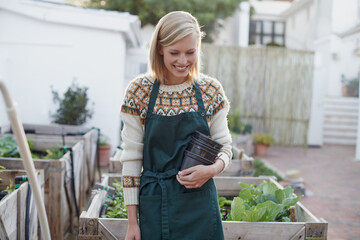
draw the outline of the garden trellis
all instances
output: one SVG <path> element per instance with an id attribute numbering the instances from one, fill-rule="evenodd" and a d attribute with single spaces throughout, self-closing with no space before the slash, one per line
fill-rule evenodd
<path id="1" fill-rule="evenodd" d="M 253 132 L 262 133 L 268 133 L 274 136 L 277 144 L 295 146 L 306 146 L 311 108 L 314 55 L 314 53 L 309 51 L 302 51 L 276 47 L 255 47 L 243 48 L 236 46 L 219 46 L 207 44 L 202 44 L 202 50 L 203 56 L 202 58 L 203 72 L 218 79 L 222 84 L 231 104 L 231 113 L 239 109 L 243 121 L 252 124 L 253 128 Z"/>

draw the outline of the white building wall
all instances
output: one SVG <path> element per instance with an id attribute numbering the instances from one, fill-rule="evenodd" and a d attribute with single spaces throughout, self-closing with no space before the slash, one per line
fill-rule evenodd
<path id="1" fill-rule="evenodd" d="M 123 84 L 124 78 L 124 69 L 126 53 L 126 43 L 123 35 L 117 32 L 45 22 L 6 11 L 0 11 L 0 73 L 4 78 L 13 97 L 18 103 L 18 107 L 22 121 L 27 123 L 48 124 L 52 121 L 48 112 L 55 112 L 57 108 L 52 102 L 51 86 L 62 95 L 75 79 L 80 86 L 87 86 L 90 101 L 94 103 L 94 116 L 84 125 L 90 127 L 95 126 L 111 138 L 113 146 L 118 145 L 119 125 L 119 112 L 124 90 Z M 0 125 L 8 122 L 4 117 L 5 111 L 1 100 Z"/>
<path id="2" fill-rule="evenodd" d="M 286 47 L 293 49 L 309 50 L 313 50 L 313 46 L 312 43 L 314 39 L 314 23 L 316 18 L 315 7 L 314 1 L 309 3 L 300 11 L 298 11 L 286 18 L 286 34 L 285 32 L 286 40 Z"/>
<path id="3" fill-rule="evenodd" d="M 343 32 L 356 25 L 359 21 L 359 11 L 360 11 L 358 6 L 359 2 L 358 0 L 333 0 L 332 19 L 332 28 L 333 32 L 340 33 L 338 32 Z"/>

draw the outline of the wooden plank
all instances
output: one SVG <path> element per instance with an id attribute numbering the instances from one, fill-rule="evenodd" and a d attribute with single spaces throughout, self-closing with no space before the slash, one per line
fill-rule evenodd
<path id="1" fill-rule="evenodd" d="M 123 150 L 117 148 L 114 154 L 110 159 L 109 170 L 110 173 L 122 173 L 122 165 L 120 161 L 121 153 L 122 155 Z"/>
<path id="2" fill-rule="evenodd" d="M 303 227 L 293 236 L 292 236 L 290 240 L 305 240 L 305 227 Z"/>
<path id="3" fill-rule="evenodd" d="M 224 177 L 218 176 L 214 178 L 216 187 L 219 195 L 222 196 L 236 196 L 238 195 L 240 190 L 241 190 L 240 182 L 251 185 L 252 184 L 258 185 L 264 181 L 264 180 L 269 181 L 271 181 L 272 177 Z"/>
<path id="4" fill-rule="evenodd" d="M 98 234 L 104 238 L 104 239 L 111 240 L 116 240 L 119 238 L 117 237 L 113 234 L 113 229 L 114 229 L 112 225 L 111 226 L 107 226 L 100 221 L 99 222 Z"/>
<path id="5" fill-rule="evenodd" d="M 127 231 L 128 223 L 127 219 L 117 219 L 103 218 L 99 218 L 99 223 L 103 226 L 105 226 L 108 231 L 117 239 L 121 240 L 125 239 L 125 236 Z"/>
<path id="6" fill-rule="evenodd" d="M 15 191 L 8 195 L 0 201 L 0 224 L 3 233 L 2 236 L 5 239 L 17 239 L 17 224 L 18 220 L 17 209 L 17 202 L 18 194 L 17 194 L 20 188 L 22 189 L 25 187 L 19 188 L 19 189 Z"/>
<path id="7" fill-rule="evenodd" d="M 25 223 L 25 219 L 27 204 L 27 197 L 29 185 L 28 182 L 24 182 L 26 183 L 20 184 L 24 186 L 23 188 L 19 188 L 17 192 L 18 197 L 17 198 L 17 212 L 16 210 L 17 216 L 17 220 L 18 218 L 17 225 L 17 233 L 18 239 L 25 239 L 25 224 L 29 224 L 30 223 Z"/>
<path id="8" fill-rule="evenodd" d="M 260 222 L 243 222 L 227 221 L 223 221 L 223 227 L 225 239 L 230 240 L 236 239 L 247 240 L 258 240 L 262 239 L 271 240 L 288 240 L 294 235 L 300 231 L 304 226 L 303 224 L 299 223 Z"/>
<path id="9" fill-rule="evenodd" d="M 305 222 L 306 228 L 306 239 L 307 239 L 326 240 L 327 238 L 328 223 L 326 222 L 307 222 L 306 224 Z"/>

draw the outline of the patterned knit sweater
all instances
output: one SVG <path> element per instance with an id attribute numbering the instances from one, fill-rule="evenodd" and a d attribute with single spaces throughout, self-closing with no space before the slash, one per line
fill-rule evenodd
<path id="1" fill-rule="evenodd" d="M 136 78 L 130 82 L 125 93 L 120 115 L 124 125 L 122 132 L 123 148 L 124 149 L 120 159 L 123 165 L 123 181 L 124 199 L 126 205 L 138 205 L 140 178 L 142 167 L 143 151 L 144 127 L 151 91 L 154 83 L 154 79 L 147 75 L 143 75 Z M 231 136 L 228 129 L 226 116 L 229 110 L 229 103 L 225 95 L 221 85 L 217 80 L 201 74 L 198 83 L 201 91 L 206 113 L 206 118 L 210 129 L 210 133 L 213 139 L 224 145 L 219 154 L 220 158 L 225 164 L 224 170 L 228 166 L 232 156 L 231 149 Z M 159 91 L 154 108 L 154 113 L 159 115 L 170 116 L 181 114 L 187 112 L 197 112 L 198 108 L 194 86 L 192 82 L 185 82 L 178 85 L 160 85 Z"/>

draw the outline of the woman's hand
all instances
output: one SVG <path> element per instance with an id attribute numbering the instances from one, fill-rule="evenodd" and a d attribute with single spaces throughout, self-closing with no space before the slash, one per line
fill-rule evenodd
<path id="1" fill-rule="evenodd" d="M 179 183 L 189 189 L 192 188 L 199 188 L 211 178 L 218 174 L 220 172 L 221 172 L 224 167 L 224 161 L 223 161 L 219 159 L 214 164 L 206 166 L 204 165 L 199 165 L 180 171 L 176 177 Z"/>
<path id="2" fill-rule="evenodd" d="M 127 232 L 125 238 L 125 240 L 140 240 L 141 238 L 141 234 L 137 219 L 137 205 L 129 205 L 127 206 L 128 216 L 128 227 Z"/>
<path id="3" fill-rule="evenodd" d="M 140 240 L 141 238 L 140 229 L 138 224 L 134 224 L 132 225 L 128 225 L 127 234 L 126 232 L 125 240 Z"/>

